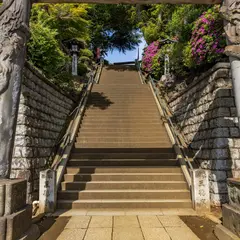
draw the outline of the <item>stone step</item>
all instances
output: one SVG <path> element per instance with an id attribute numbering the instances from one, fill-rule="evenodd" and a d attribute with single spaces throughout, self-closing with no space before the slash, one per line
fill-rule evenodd
<path id="1" fill-rule="evenodd" d="M 141 117 L 143 115 L 150 116 L 158 114 L 159 115 L 157 108 L 153 109 L 147 109 L 149 108 L 143 109 L 135 109 L 137 108 L 131 109 L 125 108 L 124 111 L 120 111 L 120 109 L 108 108 L 98 108 L 94 107 L 96 108 L 87 108 L 85 112 L 90 115 L 91 114 L 95 114 L 95 116 L 98 116 L 100 114 L 104 114 L 105 116 L 109 115 L 122 116 L 122 117 L 127 116 L 137 116 Z"/>
<path id="2" fill-rule="evenodd" d="M 135 122 L 129 123 L 124 123 L 118 122 L 120 123 L 114 123 L 116 122 L 110 123 L 104 122 L 96 124 L 95 123 L 83 122 L 85 123 L 81 125 L 84 127 L 91 127 L 108 128 L 140 128 L 144 128 L 148 129 L 153 128 L 162 128 L 162 124 L 160 123 L 133 123 Z"/>
<path id="3" fill-rule="evenodd" d="M 146 189 L 167 190 L 183 189 L 188 190 L 188 186 L 186 182 L 184 181 L 93 181 L 87 182 L 89 181 L 85 181 L 65 182 L 65 181 L 61 183 L 61 190 L 86 190 L 115 189 L 142 189 L 142 190 Z"/>
<path id="4" fill-rule="evenodd" d="M 168 147 L 170 143 L 170 140 L 165 136 L 161 136 L 163 135 L 148 137 L 150 136 L 130 136 L 125 134 L 125 136 L 119 136 L 116 134 L 113 136 L 106 136 L 106 134 L 104 134 L 101 136 L 100 136 L 96 134 L 94 137 L 83 135 L 79 137 L 76 138 L 76 142 L 78 143 L 82 143 L 101 142 L 113 143 L 128 142 L 136 142 L 140 143 L 142 142 L 146 142 L 150 143 L 151 142 L 156 143 L 154 142 L 159 142 L 162 144 L 167 144 Z"/>
<path id="5" fill-rule="evenodd" d="M 90 120 L 82 121 L 79 131 L 80 133 L 82 129 L 93 127 L 95 131 L 96 130 L 100 128 L 100 129 L 104 129 L 108 132 L 108 129 L 114 129 L 115 127 L 115 132 L 130 132 L 128 131 L 139 133 L 139 132 L 148 133 L 148 137 L 151 136 L 156 136 L 158 135 L 156 131 L 160 131 L 165 132 L 165 136 L 168 136 L 166 130 L 164 126 L 161 122 L 157 123 L 151 122 L 148 123 L 147 121 L 145 122 L 143 121 L 139 123 L 134 124 L 133 121 L 117 122 L 113 120 L 102 121 L 96 122 Z M 142 130 L 142 131 L 139 130 L 143 129 Z"/>
<path id="6" fill-rule="evenodd" d="M 134 102 L 141 103 L 150 102 L 155 103 L 154 97 L 150 95 L 148 96 L 143 97 L 143 95 L 141 98 L 137 97 L 133 97 L 130 95 L 125 95 L 113 96 L 115 95 L 108 96 L 103 94 L 95 93 L 97 94 L 91 93 L 88 99 L 88 102 L 101 102 L 101 101 L 105 102 L 112 101 L 123 102 L 128 104 L 130 102 Z"/>
<path id="7" fill-rule="evenodd" d="M 107 86 L 99 85 L 97 85 L 101 87 L 93 87 L 91 94 L 93 96 L 105 96 L 110 95 L 119 96 L 122 94 L 128 96 L 141 94 L 146 96 L 149 97 L 152 93 L 149 87 L 145 88 L 140 88 L 135 85 L 126 85 L 123 87 L 119 87 L 116 89 L 116 84 L 110 84 Z"/>
<path id="8" fill-rule="evenodd" d="M 102 108 L 106 110 L 112 110 L 110 109 L 117 110 L 127 110 L 125 109 L 131 110 L 135 110 L 133 109 L 140 110 L 145 110 L 146 108 L 150 111 L 155 110 L 157 109 L 157 105 L 151 104 L 153 103 L 148 104 L 130 103 L 126 105 L 127 104 L 120 103 L 116 103 L 114 104 L 98 104 L 94 105 L 90 104 L 87 104 L 87 109 L 95 109 Z"/>
<path id="9" fill-rule="evenodd" d="M 107 135 L 108 134 L 123 134 L 136 135 L 136 137 L 139 133 L 140 137 L 142 135 L 148 135 L 148 136 L 152 134 L 157 135 L 161 135 L 165 136 L 166 132 L 165 128 L 164 127 L 160 127 L 161 128 L 140 129 L 142 128 L 120 128 L 116 129 L 112 128 L 93 128 L 95 129 L 89 128 L 80 128 L 78 134 L 83 134 L 87 133 L 92 134 L 102 134 L 103 133 Z"/>
<path id="10" fill-rule="evenodd" d="M 108 108 L 113 107 L 125 108 L 132 107 L 139 107 L 143 108 L 150 107 L 156 107 L 155 101 L 154 103 L 151 99 L 151 101 L 137 102 L 139 101 L 131 101 L 115 100 L 105 100 L 101 101 L 89 101 L 87 102 L 87 106 L 92 106 L 99 107 L 104 106 Z"/>
<path id="11" fill-rule="evenodd" d="M 159 157 L 164 155 L 167 154 L 167 157 L 164 159 L 171 159 L 175 158 L 175 153 L 173 148 L 172 147 L 162 148 L 158 147 L 156 148 L 94 148 L 96 149 L 88 148 L 80 148 L 82 149 L 77 148 L 73 148 L 72 152 L 75 153 L 82 153 L 80 154 L 86 153 L 90 153 L 95 154 L 95 153 L 99 154 L 104 153 L 102 154 L 109 153 L 118 153 L 119 155 L 121 154 L 132 153 L 136 154 L 137 153 L 143 154 L 144 157 L 136 158 L 134 159 L 145 159 L 145 158 L 144 154 L 149 155 L 147 154 L 154 156 L 154 154 L 158 155 L 158 157 L 152 159 L 158 159 Z M 116 158 L 112 158 L 114 159 L 118 159 L 117 156 Z M 174 155 L 174 157 L 172 158 L 170 157 Z"/>
<path id="12" fill-rule="evenodd" d="M 82 199 L 80 200 L 87 199 L 102 199 L 100 200 L 109 199 L 191 199 L 190 192 L 189 190 L 136 190 L 130 189 L 132 190 L 85 190 L 79 191 L 75 190 L 61 191 L 58 192 L 58 199 L 61 200 L 75 200 Z"/>
<path id="13" fill-rule="evenodd" d="M 108 101 L 106 100 L 116 99 L 114 98 L 121 100 L 129 99 L 133 99 L 133 101 L 136 101 L 153 100 L 153 96 L 152 93 L 145 90 L 140 92 L 134 92 L 130 91 L 128 92 L 124 90 L 121 93 L 118 89 L 118 92 L 116 93 L 108 91 L 103 91 L 105 90 L 96 92 L 93 91 L 89 96 L 89 100 L 92 99 L 96 99 L 94 98 Z"/>
<path id="14" fill-rule="evenodd" d="M 149 173 L 153 174 L 156 173 L 182 173 L 181 169 L 182 168 L 174 166 L 176 167 L 170 166 L 172 167 L 158 166 L 151 167 L 149 166 L 139 166 L 135 167 L 129 166 L 115 166 L 117 167 L 109 166 L 80 166 L 82 167 L 76 166 L 78 167 L 71 166 L 67 166 L 66 171 L 67 174 L 71 174 L 90 173 L 122 173 L 120 174 L 129 173 L 136 173 L 140 174 Z"/>
<path id="15" fill-rule="evenodd" d="M 94 173 L 92 174 L 65 174 L 64 177 L 64 181 L 68 182 L 81 181 L 184 181 L 185 179 L 182 173 L 156 173 L 155 174 L 151 173 L 141 173 L 143 174 L 135 173 L 106 173 L 104 174 Z"/>
<path id="16" fill-rule="evenodd" d="M 103 119 L 103 116 L 99 118 L 95 116 L 95 118 L 84 118 L 82 122 L 82 124 L 95 124 L 99 125 L 106 124 L 110 124 L 108 125 L 114 124 L 118 125 L 121 124 L 125 125 L 126 124 L 132 125 L 133 124 L 162 124 L 160 118 L 150 119 L 134 119 L 134 120 L 127 118 L 120 118 L 122 119 L 117 118 L 113 119 L 109 119 L 105 117 Z"/>
<path id="17" fill-rule="evenodd" d="M 97 103 L 101 102 L 106 103 L 104 102 L 109 102 L 113 101 L 114 105 L 116 103 L 122 103 L 126 104 L 133 103 L 137 103 L 141 104 L 146 103 L 151 103 L 155 104 L 155 101 L 153 97 L 151 96 L 143 98 L 139 98 L 128 96 L 111 96 L 111 98 L 108 97 L 110 96 L 107 96 L 99 94 L 99 96 L 90 95 L 87 102 L 92 103 Z"/>
<path id="18" fill-rule="evenodd" d="M 104 138 L 124 138 L 128 137 L 129 139 L 134 138 L 144 138 L 142 137 L 148 138 L 152 134 L 148 132 L 115 132 L 101 131 L 93 132 L 89 130 L 90 131 L 81 131 L 79 132 L 77 137 L 80 138 L 86 138 L 86 139 L 90 138 L 94 138 L 96 139 L 102 136 L 104 136 Z M 161 133 L 161 131 L 155 132 L 155 136 L 160 139 L 168 139 L 168 136 L 165 136 L 165 132 L 164 129 Z"/>
<path id="19" fill-rule="evenodd" d="M 137 113 L 137 115 L 136 115 L 133 113 L 126 113 L 122 114 L 119 112 L 112 114 L 106 112 L 106 114 L 103 112 L 98 114 L 92 111 L 91 112 L 87 111 L 88 112 L 85 112 L 83 120 L 84 119 L 93 119 L 106 120 L 104 119 L 111 120 L 120 119 L 124 120 L 127 119 L 131 121 L 138 121 L 138 119 L 144 119 L 147 123 L 149 119 L 157 120 L 163 124 L 159 114 L 157 113 L 146 114 L 144 113 Z"/>
<path id="20" fill-rule="evenodd" d="M 80 166 L 78 167 L 85 166 L 178 166 L 179 163 L 178 160 L 174 159 L 159 159 L 155 160 L 151 159 L 147 160 L 143 159 L 142 160 L 136 159 L 128 159 L 130 160 L 122 159 L 102 159 L 104 160 L 98 159 L 76 159 L 72 158 L 67 162 L 68 166 Z"/>
<path id="21" fill-rule="evenodd" d="M 91 142 L 77 141 L 74 145 L 76 150 L 77 149 L 92 148 L 96 149 L 109 148 L 142 148 L 146 147 L 153 148 L 155 147 L 156 148 L 160 147 L 164 148 L 171 147 L 171 143 L 166 141 L 167 142 L 157 141 L 151 141 L 151 142 L 146 140 L 144 143 L 144 141 L 138 142 L 122 142 L 124 141 L 118 142 L 99 142 L 95 141 Z"/>
<path id="22" fill-rule="evenodd" d="M 108 114 L 107 117 L 104 113 L 103 115 L 89 114 L 86 112 L 84 116 L 83 121 L 93 121 L 97 122 L 106 121 L 135 121 L 133 122 L 138 121 L 150 122 L 155 121 L 162 122 L 160 117 L 159 114 L 145 115 L 140 116 L 132 115 L 112 115 Z"/>
<path id="23" fill-rule="evenodd" d="M 103 83 L 99 84 L 95 84 L 93 87 L 93 91 L 100 90 L 106 91 L 117 92 L 117 93 L 122 90 L 127 91 L 144 91 L 149 90 L 149 86 L 144 84 L 122 84 L 123 79 L 119 79 L 120 82 L 121 80 L 121 84 L 117 84 L 116 82 L 111 84 L 109 83 L 105 84 Z"/>
<path id="24" fill-rule="evenodd" d="M 150 153 L 132 152 L 124 152 L 120 153 L 116 152 L 101 152 L 101 149 L 91 149 L 87 148 L 89 149 L 73 149 L 71 156 L 72 159 L 138 159 L 142 158 L 147 159 L 172 159 L 176 158 L 176 154 L 174 153 L 154 153 L 148 152 Z M 99 153 L 97 152 L 92 152 L 95 151 L 99 151 Z"/>
<path id="25" fill-rule="evenodd" d="M 176 199 L 172 200 L 172 199 L 157 200 L 153 199 L 130 199 L 132 200 L 124 199 L 121 200 L 117 199 L 107 200 L 96 199 L 94 200 L 74 200 L 76 201 L 68 200 L 59 200 L 57 204 L 58 209 L 77 209 L 98 208 L 191 208 L 192 206 L 191 200 L 187 199 L 179 199 L 181 200 Z"/>

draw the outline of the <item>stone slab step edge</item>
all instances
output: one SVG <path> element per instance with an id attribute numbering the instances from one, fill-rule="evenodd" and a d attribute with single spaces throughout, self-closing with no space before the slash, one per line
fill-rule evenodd
<path id="1" fill-rule="evenodd" d="M 84 166 L 80 167 L 74 166 L 67 166 L 66 171 L 66 173 L 72 174 L 81 173 L 110 173 L 108 172 L 115 173 L 140 173 L 138 174 L 147 173 L 182 173 L 182 171 L 180 167 L 151 167 L 147 166 L 141 167 L 142 166 L 134 167 L 125 166 L 127 167 L 120 166 L 122 167 L 116 166 L 118 167 L 104 166 Z"/>
<path id="2" fill-rule="evenodd" d="M 68 182 L 72 181 L 184 181 L 185 179 L 183 175 L 142 175 L 144 174 L 138 175 L 113 175 L 109 174 L 103 175 L 87 174 L 83 175 L 85 174 L 65 174 L 64 177 L 64 181 Z"/>
<path id="3" fill-rule="evenodd" d="M 60 209 L 76 209 L 97 208 L 191 208 L 192 206 L 191 200 L 171 200 L 167 199 L 163 200 L 147 200 L 145 199 L 141 201 L 139 200 L 126 201 L 122 200 L 123 201 L 117 200 L 106 201 L 100 200 L 90 201 L 82 200 L 84 201 L 59 200 L 56 206 Z"/>
<path id="4" fill-rule="evenodd" d="M 134 190 L 129 190 L 81 190 L 83 191 L 72 190 L 58 191 L 58 199 L 61 200 L 68 200 L 99 199 L 103 200 L 106 199 L 145 199 L 143 198 L 152 199 L 191 199 L 191 196 L 190 191 L 186 190 Z"/>
<path id="5" fill-rule="evenodd" d="M 78 190 L 109 189 L 161 189 L 166 189 L 164 190 L 171 189 L 188 189 L 188 184 L 184 181 L 132 181 L 93 181 L 89 182 L 85 181 L 76 181 L 74 182 L 62 182 L 61 185 L 61 190 Z"/>

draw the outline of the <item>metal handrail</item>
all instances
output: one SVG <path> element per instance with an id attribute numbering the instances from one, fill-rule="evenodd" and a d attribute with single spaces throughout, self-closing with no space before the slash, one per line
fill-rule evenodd
<path id="1" fill-rule="evenodd" d="M 184 151 L 184 149 L 186 146 L 187 145 L 183 146 L 182 143 L 182 139 L 179 133 L 175 128 L 174 124 L 173 124 L 171 119 L 168 115 L 167 110 L 165 104 L 163 104 L 159 91 L 154 82 L 153 78 L 150 75 L 150 82 L 154 90 L 156 96 L 161 106 L 164 113 L 164 116 L 166 120 L 170 126 L 170 131 L 171 129 L 172 134 L 174 137 L 176 143 L 182 151 L 183 153 L 183 155 L 191 170 L 193 167 L 187 155 Z"/>
<path id="2" fill-rule="evenodd" d="M 74 114 L 74 116 L 69 125 L 64 135 L 60 140 L 57 145 L 61 144 L 60 145 L 56 154 L 53 162 L 50 169 L 57 170 L 62 158 L 62 156 L 67 146 L 71 145 L 71 143 L 75 140 L 74 137 L 75 133 L 74 135 L 75 122 L 80 113 L 82 107 L 88 95 L 88 89 L 90 85 L 90 84 L 97 83 L 100 75 L 103 64 L 103 62 L 101 62 L 96 71 L 90 75 L 89 81 L 88 82 L 84 84 L 82 91 L 82 96 L 80 101 L 78 105 L 69 115 L 70 116 Z M 75 115 L 74 113 L 75 111 Z"/>
<path id="3" fill-rule="evenodd" d="M 141 79 L 142 77 L 142 82 L 148 83 L 149 84 L 159 108 L 160 114 L 169 136 L 174 148 L 178 158 L 181 164 L 181 166 L 189 187 L 191 189 L 192 185 L 192 181 L 190 171 L 190 169 L 193 170 L 193 167 L 184 149 L 186 147 L 182 145 L 182 139 L 179 133 L 175 128 L 174 124 L 172 123 L 171 119 L 168 114 L 168 112 L 165 105 L 162 100 L 159 89 L 156 86 L 153 78 L 149 75 L 147 81 L 143 79 L 143 75 L 141 69 L 137 63 L 137 61 L 136 60 L 136 65 L 138 69 L 140 77 Z"/>

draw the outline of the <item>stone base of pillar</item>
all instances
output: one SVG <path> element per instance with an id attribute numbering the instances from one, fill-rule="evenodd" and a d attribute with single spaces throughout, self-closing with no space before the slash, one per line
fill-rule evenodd
<path id="1" fill-rule="evenodd" d="M 215 234 L 218 238 L 220 240 L 236 240 L 240 239 L 240 220 L 239 222 L 240 216 L 240 179 L 236 179 L 232 178 L 227 180 L 228 184 L 229 204 L 224 204 L 222 207 L 222 211 L 223 225 L 217 225 L 215 229 Z"/>
<path id="2" fill-rule="evenodd" d="M 222 207 L 223 225 L 223 226 L 227 228 L 232 232 L 238 236 L 240 240 L 240 210 L 233 207 L 228 204 L 224 204 Z"/>
<path id="3" fill-rule="evenodd" d="M 0 179 L 0 199 L 2 200 L 0 204 L 0 240 L 30 239 L 33 240 L 37 239 L 39 236 L 39 229 L 35 226 L 32 225 L 32 206 L 26 204 L 26 199 L 27 185 L 26 180 L 18 179 Z"/>
<path id="4" fill-rule="evenodd" d="M 216 226 L 214 232 L 216 236 L 219 240 L 239 240 L 239 238 L 229 230 L 222 225 L 220 224 Z"/>

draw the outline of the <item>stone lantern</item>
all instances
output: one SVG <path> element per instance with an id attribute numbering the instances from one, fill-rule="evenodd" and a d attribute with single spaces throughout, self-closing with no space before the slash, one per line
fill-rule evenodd
<path id="1" fill-rule="evenodd" d="M 65 41 L 65 43 L 67 46 L 69 50 L 72 57 L 72 75 L 74 76 L 78 76 L 78 59 L 80 51 L 80 49 L 84 48 L 85 43 L 76 39 L 70 39 L 72 40 Z"/>
<path id="2" fill-rule="evenodd" d="M 170 61 L 169 57 L 170 49 L 167 49 L 166 54 L 164 56 L 164 75 L 166 76 L 170 75 Z M 161 40 L 159 41 L 161 45 L 170 44 L 178 42 L 179 41 L 168 39 L 163 39 L 165 40 Z"/>

